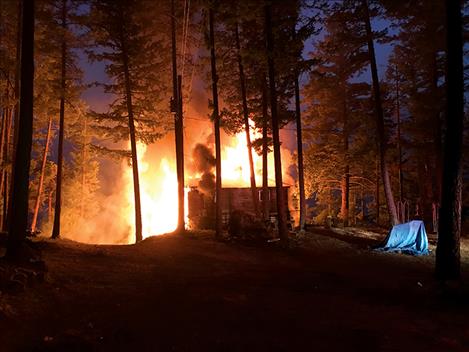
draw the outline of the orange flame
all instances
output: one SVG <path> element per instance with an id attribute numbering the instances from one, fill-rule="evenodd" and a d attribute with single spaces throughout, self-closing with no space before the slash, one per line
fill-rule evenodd
<path id="1" fill-rule="evenodd" d="M 139 166 L 139 175 L 141 199 L 143 234 L 143 238 L 173 232 L 177 226 L 178 199 L 177 194 L 177 179 L 174 155 L 162 157 L 155 166 L 153 160 L 150 164 L 150 155 L 147 155 L 148 147 L 139 143 L 137 147 Z M 222 181 L 224 187 L 250 187 L 250 172 L 247 143 L 245 133 L 241 132 L 233 137 L 224 135 L 222 141 Z M 129 235 L 131 243 L 135 227 L 133 180 L 131 167 L 125 162 L 124 169 L 125 192 L 127 205 L 123 210 L 131 231 Z M 262 187 L 262 158 L 253 149 L 253 157 L 257 186 Z M 273 154 L 269 152 L 268 161 L 269 185 L 274 185 L 274 165 Z M 200 175 L 195 174 L 189 175 L 186 167 L 186 184 L 196 184 Z M 286 167 L 290 166 L 289 153 L 282 153 L 282 163 L 285 175 Z M 188 190 L 186 187 L 185 206 L 187 220 L 187 196 Z M 259 138 L 259 134 L 251 133 L 252 140 Z"/>

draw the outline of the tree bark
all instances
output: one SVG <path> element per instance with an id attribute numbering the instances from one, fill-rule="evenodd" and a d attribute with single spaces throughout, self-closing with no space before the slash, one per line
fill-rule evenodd
<path id="1" fill-rule="evenodd" d="M 136 131 L 135 127 L 133 106 L 132 99 L 131 80 L 130 76 L 129 61 L 126 42 L 123 31 L 121 26 L 120 41 L 121 39 L 122 52 L 121 52 L 123 68 L 124 72 L 125 98 L 128 116 L 129 133 L 131 148 L 131 156 L 133 179 L 135 211 L 135 239 L 136 243 L 140 242 L 143 238 L 142 233 L 142 219 L 141 210 L 140 189 L 139 180 L 138 157 L 137 152 Z M 122 20 L 124 22 L 124 16 L 121 12 Z"/>
<path id="2" fill-rule="evenodd" d="M 2 111 L 1 137 L 0 144 L 0 161 L 1 161 L 3 165 L 1 170 L 0 181 L 0 194 L 3 194 L 5 180 L 6 170 L 5 155 L 7 146 L 6 142 L 7 124 L 7 110 L 5 107 Z M 3 210 L 7 207 L 7 203 L 3 202 L 2 207 Z M 3 224 L 4 213 L 3 211 L 2 214 L 2 222 Z"/>
<path id="3" fill-rule="evenodd" d="M 380 162 L 379 157 L 377 154 L 376 161 L 376 184 L 375 182 L 376 187 L 375 192 L 376 212 L 376 223 L 379 227 L 380 223 Z"/>
<path id="4" fill-rule="evenodd" d="M 446 133 L 444 146 L 442 192 L 441 203 L 439 214 L 438 239 L 436 253 L 436 275 L 440 280 L 459 279 L 460 275 L 460 246 L 461 224 L 462 182 L 462 158 L 464 115 L 464 86 L 462 20 L 460 1 L 446 1 L 447 60 L 446 77 Z"/>
<path id="5" fill-rule="evenodd" d="M 16 156 L 16 149 L 18 144 L 19 132 L 19 110 L 20 104 L 19 100 L 20 96 L 21 66 L 22 29 L 23 25 L 23 1 L 18 1 L 17 18 L 16 59 L 16 68 L 15 77 L 14 96 L 16 101 L 14 109 L 13 124 L 13 141 L 11 149 L 11 173 L 9 189 L 6 185 L 5 189 L 9 192 L 4 195 L 4 200 L 8 202 L 8 207 L 3 211 L 7 213 L 4 217 L 3 228 L 5 229 L 9 228 L 10 216 L 12 209 L 12 196 L 14 179 L 15 179 L 14 173 L 15 169 L 14 165 Z M 6 174 L 5 179 L 8 179 L 8 174 Z"/>
<path id="6" fill-rule="evenodd" d="M 403 178 L 402 163 L 403 165 L 402 158 L 402 154 L 401 131 L 401 126 L 400 103 L 400 90 L 399 73 L 396 66 L 396 118 L 397 138 L 398 160 L 398 172 L 399 194 L 399 200 L 402 204 L 404 197 Z"/>
<path id="7" fill-rule="evenodd" d="M 215 194 L 216 218 L 215 231 L 216 229 L 216 238 L 221 238 L 222 234 L 222 219 L 221 196 L 222 185 L 221 164 L 221 150 L 220 127 L 218 92 L 217 84 L 218 80 L 216 65 L 215 43 L 214 32 L 214 16 L 213 9 L 209 7 L 209 34 L 211 58 L 211 72 L 212 84 L 213 106 L 213 116 L 214 124 L 216 159 L 216 190 Z"/>
<path id="8" fill-rule="evenodd" d="M 380 86 L 378 75 L 376 59 L 374 48 L 373 34 L 371 27 L 369 9 L 367 0 L 363 0 L 364 19 L 366 31 L 369 56 L 373 85 L 373 94 L 375 106 L 375 116 L 377 128 L 379 153 L 380 159 L 381 173 L 385 194 L 389 217 L 393 226 L 399 223 L 397 212 L 391 185 L 388 167 L 386 161 L 387 143 L 384 122 L 384 115 L 382 106 Z"/>
<path id="9" fill-rule="evenodd" d="M 243 111 L 243 119 L 245 131 L 248 154 L 250 173 L 250 183 L 252 199 L 255 214 L 258 219 L 259 217 L 259 202 L 257 189 L 255 175 L 254 163 L 253 158 L 251 138 L 250 133 L 249 116 L 249 112 L 247 102 L 246 83 L 241 53 L 241 48 L 239 36 L 239 27 L 236 21 L 235 28 L 235 38 L 238 64 L 240 84 L 240 89 L 242 101 Z"/>
<path id="10" fill-rule="evenodd" d="M 342 177 L 341 186 L 341 215 L 343 222 L 344 227 L 349 226 L 349 220 L 350 198 L 350 177 L 349 154 L 349 134 L 348 121 L 347 100 L 346 96 L 348 95 L 344 84 L 343 109 L 343 153 L 345 166 L 344 167 L 344 173 Z"/>
<path id="11" fill-rule="evenodd" d="M 53 190 L 50 190 L 48 196 L 48 222 L 50 223 L 52 221 L 53 213 L 52 206 L 53 194 Z"/>
<path id="12" fill-rule="evenodd" d="M 264 221 L 270 221 L 270 193 L 268 183 L 268 118 L 267 85 L 265 74 L 264 74 L 262 85 L 262 115 L 263 119 L 262 124 L 262 171 L 263 182 L 262 186 L 263 202 L 263 215 Z"/>
<path id="13" fill-rule="evenodd" d="M 7 168 L 5 167 L 2 174 L 2 186 L 1 190 L 3 194 L 3 202 L 2 225 L 1 223 L 2 231 L 6 232 L 8 227 L 8 216 L 9 198 L 9 184 L 8 179 L 9 173 Z M 10 140 L 13 121 L 13 113 L 12 109 L 9 109 L 6 122 L 6 133 L 4 143 L 5 144 L 0 147 L 4 148 L 3 159 L 4 165 L 7 165 L 11 160 Z"/>
<path id="14" fill-rule="evenodd" d="M 86 115 L 83 116 L 84 122 L 83 134 L 82 159 L 81 182 L 81 191 L 82 197 L 81 195 L 80 214 L 80 218 L 82 219 L 84 218 L 85 210 L 85 198 L 86 176 L 86 171 L 87 149 L 87 134 L 88 126 L 87 119 Z"/>
<path id="15" fill-rule="evenodd" d="M 8 239 L 6 256 L 11 259 L 19 259 L 20 251 L 25 239 L 28 225 L 29 172 L 32 143 L 33 123 L 34 48 L 34 0 L 24 1 L 22 9 L 22 19 L 23 17 L 21 48 L 21 74 L 20 97 L 20 105 L 18 130 L 22 132 L 18 136 L 15 159 L 14 174 L 11 202 L 11 215 L 8 231 L 9 234 Z"/>
<path id="16" fill-rule="evenodd" d="M 59 135 L 57 169 L 56 184 L 56 196 L 53 228 L 52 233 L 52 239 L 60 238 L 61 214 L 62 177 L 63 173 L 63 150 L 64 130 L 65 108 L 66 75 L 66 64 L 67 56 L 66 58 L 67 50 L 65 34 L 67 26 L 67 0 L 62 0 L 62 10 L 61 27 L 64 32 L 63 35 L 61 47 L 61 95 L 60 100 Z"/>
<path id="17" fill-rule="evenodd" d="M 175 132 L 176 166 L 178 185 L 178 213 L 177 232 L 182 233 L 185 229 L 185 219 L 184 184 L 184 159 L 183 136 L 182 95 L 182 89 L 178 88 L 177 58 L 176 37 L 175 10 L 175 5 L 174 0 L 171 0 L 171 26 L 172 48 L 172 68 L 173 90 L 173 102 L 175 105 Z"/>
<path id="18" fill-rule="evenodd" d="M 184 164 L 184 146 L 183 123 L 183 107 L 182 84 L 182 76 L 178 74 L 178 115 L 177 122 L 175 132 L 177 135 L 177 147 L 176 151 L 178 156 L 176 161 L 177 161 L 178 194 L 178 222 L 177 231 L 180 233 L 184 233 L 185 229 L 185 200 L 184 202 L 185 195 Z"/>
<path id="19" fill-rule="evenodd" d="M 299 73 L 297 72 L 295 76 L 295 99 L 296 125 L 297 143 L 298 165 L 298 173 L 299 195 L 300 200 L 299 201 L 300 214 L 299 221 L 299 231 L 304 230 L 306 219 L 306 200 L 305 196 L 304 173 L 303 148 L 302 133 L 301 105 L 300 98 Z"/>
<path id="20" fill-rule="evenodd" d="M 286 206 L 285 191 L 283 187 L 280 144 L 279 127 L 279 121 L 277 109 L 277 99 L 274 57 L 274 42 L 272 30 L 272 9 L 270 5 L 265 5 L 265 27 L 267 47 L 267 58 L 269 75 L 270 101 L 272 125 L 272 130 L 274 154 L 276 189 L 276 194 L 278 226 L 278 230 L 280 239 L 284 245 L 288 245 L 288 232 L 286 214 Z"/>
<path id="21" fill-rule="evenodd" d="M 35 233 L 36 231 L 37 222 L 40 205 L 41 201 L 41 197 L 43 192 L 43 187 L 47 158 L 51 133 L 52 121 L 52 116 L 50 116 L 49 119 L 48 127 L 42 161 L 40 175 L 37 193 L 36 195 L 35 206 L 31 226 L 31 233 Z"/>

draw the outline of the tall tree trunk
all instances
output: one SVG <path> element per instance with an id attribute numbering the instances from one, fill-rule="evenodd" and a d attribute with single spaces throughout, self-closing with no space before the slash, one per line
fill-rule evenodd
<path id="1" fill-rule="evenodd" d="M 185 229 L 185 225 L 184 178 L 184 159 L 183 136 L 182 95 L 182 88 L 178 89 L 177 57 L 176 38 L 175 7 L 174 0 L 171 0 L 171 26 L 172 48 L 172 68 L 173 90 L 173 101 L 175 113 L 175 133 L 176 165 L 178 185 L 178 213 L 177 232 L 183 232 Z"/>
<path id="2" fill-rule="evenodd" d="M 378 75 L 376 59 L 374 48 L 374 44 L 373 35 L 371 27 L 369 9 L 367 0 L 363 0 L 364 19 L 366 30 L 370 63 L 373 85 L 373 94 L 375 106 L 375 115 L 377 128 L 381 173 L 385 194 L 389 217 L 393 226 L 399 223 L 397 212 L 391 185 L 388 167 L 386 160 L 387 145 L 384 122 L 384 115 L 382 106 L 380 86 Z"/>
<path id="3" fill-rule="evenodd" d="M 84 218 L 85 210 L 85 198 L 86 176 L 86 171 L 87 149 L 87 142 L 88 144 L 87 136 L 88 124 L 86 115 L 83 116 L 84 121 L 83 136 L 82 159 L 81 182 L 81 196 L 80 203 L 81 201 L 80 208 L 80 218 L 82 219 Z"/>
<path id="4" fill-rule="evenodd" d="M 142 222 L 141 207 L 140 192 L 139 177 L 138 160 L 137 149 L 136 134 L 132 97 L 131 82 L 129 68 L 129 60 L 126 43 L 122 26 L 121 29 L 120 37 L 122 48 L 122 61 L 124 73 L 125 98 L 128 116 L 129 133 L 131 148 L 131 155 L 134 191 L 135 215 L 135 241 L 139 242 L 143 239 L 142 232 Z M 122 13 L 122 23 L 124 23 L 124 17 Z"/>
<path id="5" fill-rule="evenodd" d="M 65 34 L 67 26 L 67 0 L 62 0 L 62 11 L 61 26 L 64 33 L 62 38 L 61 51 L 61 90 L 59 120 L 59 132 L 58 155 L 57 165 L 56 188 L 56 196 L 53 228 L 52 233 L 52 238 L 55 239 L 60 237 L 61 217 L 62 184 L 63 166 L 63 152 L 64 130 L 65 108 L 66 75 L 66 64 L 67 56 L 66 58 L 67 50 Z"/>
<path id="6" fill-rule="evenodd" d="M 35 205 L 31 226 L 31 233 L 35 233 L 36 231 L 37 222 L 40 205 L 41 201 L 41 197 L 43 192 L 43 185 L 45 173 L 48 152 L 51 132 L 52 122 L 52 116 L 50 116 L 49 119 L 48 127 L 45 144 L 41 167 L 39 182 L 38 188 L 36 196 Z"/>
<path id="7" fill-rule="evenodd" d="M 243 111 L 243 116 L 246 139 L 248 153 L 250 173 L 250 180 L 251 192 L 254 210 L 257 218 L 259 218 L 259 204 L 258 193 L 257 191 L 253 156 L 251 138 L 250 133 L 249 118 L 249 114 L 247 101 L 246 84 L 243 62 L 242 61 L 240 40 L 239 37 L 239 27 L 236 21 L 235 28 L 235 36 L 237 55 L 239 73 L 240 85 L 240 89 L 242 101 Z"/>
<path id="8" fill-rule="evenodd" d="M 15 103 L 13 120 L 13 141 L 11 149 L 11 173 L 9 189 L 6 187 L 7 192 L 4 196 L 4 200 L 8 202 L 8 207 L 3 211 L 6 211 L 6 216 L 4 216 L 3 228 L 5 229 L 9 228 L 10 217 L 12 204 L 12 199 L 13 185 L 15 177 L 14 173 L 15 169 L 14 165 L 16 156 L 16 149 L 18 144 L 19 132 L 19 111 L 20 104 L 19 100 L 20 96 L 21 66 L 22 29 L 23 27 L 23 1 L 18 1 L 17 16 L 18 16 L 17 20 L 16 57 L 16 67 L 15 78 L 14 95 L 16 103 Z M 5 179 L 8 179 L 8 174 L 6 174 Z"/>
<path id="9" fill-rule="evenodd" d="M 182 84 L 182 76 L 178 75 L 178 115 L 177 123 L 175 131 L 178 137 L 177 144 L 177 149 L 176 151 L 178 155 L 177 160 L 177 167 L 178 189 L 178 222 L 177 231 L 180 233 L 184 233 L 185 229 L 185 195 L 184 164 L 184 146 L 183 123 L 183 107 Z"/>
<path id="10" fill-rule="evenodd" d="M 48 197 L 48 222 L 50 223 L 52 221 L 53 213 L 52 203 L 53 197 L 53 192 L 52 188 L 49 192 Z"/>
<path id="11" fill-rule="evenodd" d="M 400 90 L 399 73 L 396 66 L 396 118 L 397 138 L 398 160 L 398 172 L 399 194 L 399 200 L 402 204 L 404 198 L 403 183 L 403 173 L 402 168 L 403 164 L 402 159 L 402 151 L 401 130 L 401 126 L 400 103 Z"/>
<path id="12" fill-rule="evenodd" d="M 439 207 L 441 203 L 442 185 L 443 164 L 442 125 L 441 116 L 440 118 L 442 107 L 437 103 L 441 101 L 439 93 L 438 80 L 439 80 L 438 73 L 438 52 L 435 50 L 433 57 L 433 73 L 432 88 L 434 92 L 435 101 L 437 105 L 434 112 L 433 143 L 434 164 L 432 188 L 433 192 L 432 207 L 432 223 L 434 232 L 438 232 L 438 219 L 439 221 L 438 213 Z"/>
<path id="13" fill-rule="evenodd" d="M 215 42 L 214 35 L 214 18 L 213 9 L 209 7 L 209 34 L 211 58 L 211 72 L 212 84 L 213 106 L 213 116 L 214 124 L 216 159 L 216 212 L 216 237 L 221 239 L 222 231 L 222 219 L 221 196 L 222 185 L 221 164 L 221 151 L 220 128 L 218 93 L 217 83 L 218 79 L 216 67 Z"/>
<path id="14" fill-rule="evenodd" d="M 345 227 L 349 226 L 349 220 L 350 198 L 350 177 L 349 154 L 349 136 L 347 102 L 347 94 L 346 89 L 344 84 L 343 109 L 343 145 L 344 161 L 345 165 L 344 168 L 344 173 L 342 177 L 341 184 L 341 216 L 343 220 L 343 224 Z"/>
<path id="15" fill-rule="evenodd" d="M 9 172 L 6 166 L 3 171 L 3 182 L 1 190 L 3 194 L 3 205 L 2 222 L 1 226 L 3 231 L 7 232 L 8 222 L 8 216 L 9 198 L 9 184 L 8 180 Z M 13 122 L 13 113 L 12 109 L 9 109 L 6 122 L 6 133 L 4 143 L 4 145 L 0 147 L 4 148 L 3 159 L 2 159 L 5 166 L 9 163 L 11 159 L 10 155 L 11 155 L 10 141 Z"/>
<path id="16" fill-rule="evenodd" d="M 376 212 L 376 223 L 379 227 L 380 223 L 380 164 L 379 155 L 377 155 L 376 160 L 376 181 L 375 183 L 376 187 L 375 192 Z"/>
<path id="17" fill-rule="evenodd" d="M 19 119 L 18 130 L 22 131 L 18 136 L 18 143 L 15 149 L 16 150 L 14 171 L 14 178 L 11 201 L 11 216 L 9 224 L 9 231 L 6 256 L 12 259 L 18 259 L 20 249 L 24 242 L 28 225 L 29 174 L 33 127 L 33 95 L 34 71 L 34 0 L 24 2 L 22 10 L 22 19 L 23 17 L 21 48 L 21 71 L 20 104 Z"/>
<path id="18" fill-rule="evenodd" d="M 263 215 L 264 221 L 270 221 L 270 193 L 268 183 L 268 145 L 268 118 L 267 85 L 266 78 L 264 74 L 262 84 L 262 146 L 262 173 L 263 181 L 262 185 L 263 203 Z"/>
<path id="19" fill-rule="evenodd" d="M 462 183 L 462 157 L 463 135 L 464 109 L 463 47 L 461 1 L 446 1 L 447 54 L 446 83 L 446 133 L 444 147 L 442 191 L 441 206 L 439 214 L 438 239 L 436 254 L 436 274 L 438 278 L 443 280 L 460 278 L 460 245 L 461 223 Z"/>
<path id="20" fill-rule="evenodd" d="M 272 125 L 272 130 L 274 153 L 276 192 L 278 226 L 279 236 L 284 245 L 288 245 L 288 232 L 286 214 L 286 196 L 282 178 L 281 153 L 280 147 L 279 124 L 279 119 L 277 109 L 277 99 L 276 84 L 274 60 L 274 42 L 272 30 L 272 9 L 270 5 L 265 5 L 265 27 L 267 47 L 267 56 L 269 76 L 270 98 Z"/>
<path id="21" fill-rule="evenodd" d="M 3 165 L 1 170 L 0 179 L 0 194 L 3 194 L 4 185 L 5 181 L 6 169 L 6 163 L 4 162 L 5 158 L 5 148 L 7 147 L 5 142 L 6 138 L 7 128 L 7 115 L 5 107 L 2 111 L 1 137 L 0 142 L 0 161 L 1 161 Z M 2 207 L 2 209 L 6 209 L 7 203 L 3 202 Z M 3 217 L 4 213 L 2 211 L 2 224 L 3 222 Z"/>
<path id="22" fill-rule="evenodd" d="M 298 173 L 299 195 L 300 200 L 299 203 L 300 212 L 299 223 L 299 227 L 300 231 L 304 230 L 306 219 L 306 200 L 305 196 L 304 173 L 303 148 L 302 133 L 301 105 L 300 98 L 299 73 L 297 72 L 295 76 L 295 99 L 296 125 L 297 143 L 298 165 Z"/>

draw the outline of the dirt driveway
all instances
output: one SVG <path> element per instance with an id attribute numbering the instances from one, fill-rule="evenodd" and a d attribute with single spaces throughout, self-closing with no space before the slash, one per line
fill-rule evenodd
<path id="1" fill-rule="evenodd" d="M 469 297 L 453 300 L 442 299 L 432 277 L 434 258 L 379 253 L 371 251 L 363 245 L 317 233 L 307 235 L 302 248 L 286 251 L 268 245 L 256 246 L 216 242 L 209 234 L 169 235 L 151 238 L 132 246 L 100 246 L 80 244 L 65 240 L 54 242 L 45 240 L 40 244 L 49 269 L 45 283 L 14 296 L 0 295 L 0 351 L 309 351 L 469 351 Z"/>

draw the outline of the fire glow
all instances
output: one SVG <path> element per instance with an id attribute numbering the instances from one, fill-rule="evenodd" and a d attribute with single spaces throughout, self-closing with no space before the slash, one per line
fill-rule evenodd
<path id="1" fill-rule="evenodd" d="M 148 146 L 139 143 L 137 147 L 142 215 L 143 238 L 174 232 L 177 226 L 177 219 L 178 205 L 175 155 L 163 155 L 155 160 L 155 155 L 150 155 Z M 245 133 L 241 132 L 234 136 L 224 135 L 222 141 L 222 181 L 224 187 L 250 187 L 250 172 L 248 152 Z M 133 236 L 135 228 L 134 194 L 132 170 L 128 163 L 124 161 L 123 165 L 126 205 L 123 210 L 123 216 L 127 221 L 129 228 L 129 242 L 133 242 Z M 196 174 L 190 174 L 190 168 L 186 168 L 185 180 L 186 186 L 185 202 L 186 218 L 187 223 L 188 196 L 189 186 L 196 186 L 200 175 Z M 262 156 L 253 151 L 253 157 L 257 186 L 262 187 Z M 272 153 L 268 153 L 268 162 L 269 185 L 274 185 L 274 162 Z M 282 153 L 283 169 L 288 166 L 290 161 L 285 155 L 290 153 Z M 251 133 L 251 138 L 258 138 L 258 135 Z M 186 165 L 192 161 L 185 158 Z"/>

